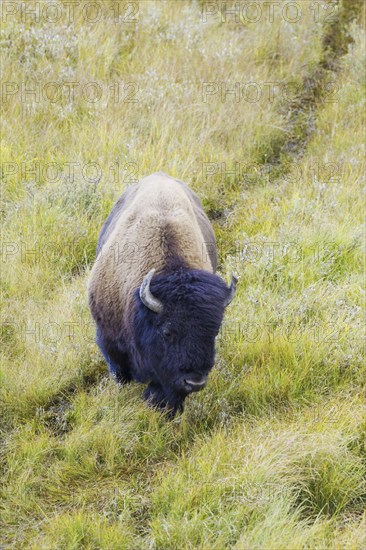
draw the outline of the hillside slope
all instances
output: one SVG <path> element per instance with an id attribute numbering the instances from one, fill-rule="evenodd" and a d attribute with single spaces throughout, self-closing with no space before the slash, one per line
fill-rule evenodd
<path id="1" fill-rule="evenodd" d="M 260 17 L 242 8 L 238 17 L 220 12 L 221 3 L 146 1 L 126 4 L 107 0 L 96 14 L 80 3 L 71 13 L 64 8 L 53 23 L 44 3 L 38 17 L 25 16 L 20 9 L 3 17 L 1 31 L 3 95 L 2 99 L 1 184 L 1 440 L 3 544 L 5 548 L 62 549 L 278 549 L 329 548 L 357 550 L 366 547 L 366 456 L 364 310 L 364 232 L 365 22 L 363 2 L 312 3 L 298 0 L 296 13 L 283 2 L 272 14 L 261 8 Z M 216 230 L 220 256 L 220 274 L 228 279 L 233 268 L 241 276 L 237 296 L 229 309 L 217 341 L 217 359 L 206 390 L 188 398 L 185 413 L 171 422 L 142 403 L 142 385 L 117 386 L 108 376 L 107 368 L 94 343 L 94 329 L 87 306 L 86 281 L 95 256 L 97 235 L 114 201 L 128 184 L 159 169 L 188 182 L 197 191 Z"/>

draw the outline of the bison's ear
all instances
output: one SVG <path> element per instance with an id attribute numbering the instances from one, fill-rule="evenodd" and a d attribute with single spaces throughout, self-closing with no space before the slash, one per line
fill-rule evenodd
<path id="1" fill-rule="evenodd" d="M 153 276 L 155 272 L 155 269 L 151 269 L 148 273 L 144 278 L 142 283 L 140 287 L 140 293 L 139 291 L 140 298 L 144 305 L 151 310 L 157 313 L 161 313 L 163 310 L 163 304 L 151 293 L 150 288 L 150 283 Z"/>
<path id="2" fill-rule="evenodd" d="M 238 281 L 238 277 L 233 271 L 232 276 L 232 278 L 230 286 L 228 290 L 228 295 L 224 303 L 224 306 L 225 308 L 230 304 L 234 297 L 236 293 L 236 286 Z"/>

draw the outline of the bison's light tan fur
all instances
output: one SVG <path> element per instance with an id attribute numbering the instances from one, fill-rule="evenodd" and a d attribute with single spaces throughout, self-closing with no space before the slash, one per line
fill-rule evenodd
<path id="1" fill-rule="evenodd" d="M 118 200 L 109 217 L 110 224 L 100 243 L 101 249 L 91 272 L 88 287 L 90 308 L 95 319 L 107 336 L 109 326 L 118 326 L 131 312 L 132 293 L 141 283 L 145 275 L 154 267 L 159 274 L 178 255 L 188 268 L 202 269 L 212 272 L 216 271 L 217 259 L 215 237 L 210 223 L 196 194 L 185 184 L 163 173 L 159 172 L 144 178 L 138 183 L 128 188 Z"/>

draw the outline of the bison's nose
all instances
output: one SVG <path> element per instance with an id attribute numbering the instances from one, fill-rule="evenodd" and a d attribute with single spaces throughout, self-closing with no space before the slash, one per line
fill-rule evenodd
<path id="1" fill-rule="evenodd" d="M 202 377 L 202 378 L 197 380 L 193 380 L 188 378 L 184 379 L 184 381 L 190 391 L 198 391 L 202 389 L 203 389 L 206 384 L 207 380 L 207 375 L 206 377 Z"/>

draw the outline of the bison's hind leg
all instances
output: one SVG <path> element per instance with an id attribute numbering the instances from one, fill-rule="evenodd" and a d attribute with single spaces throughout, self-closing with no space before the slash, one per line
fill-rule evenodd
<path id="1" fill-rule="evenodd" d="M 102 337 L 102 335 L 97 333 L 96 342 L 102 353 L 107 363 L 110 372 L 117 382 L 124 384 L 132 380 L 132 377 L 129 358 L 127 353 L 122 351 L 118 346 Z"/>

